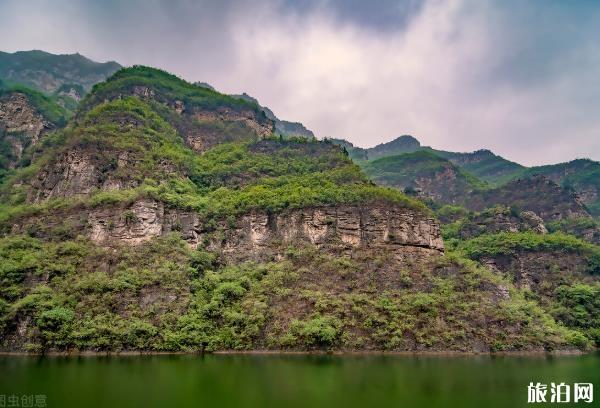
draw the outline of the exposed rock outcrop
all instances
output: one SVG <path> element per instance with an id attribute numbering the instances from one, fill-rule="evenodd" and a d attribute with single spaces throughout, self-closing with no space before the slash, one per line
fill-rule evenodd
<path id="1" fill-rule="evenodd" d="M 476 215 L 463 221 L 459 232 L 461 239 L 469 239 L 485 233 L 513 232 L 532 231 L 541 234 L 546 234 L 548 231 L 545 226 L 543 220 L 532 211 L 525 211 L 518 213 L 511 212 L 509 208 L 494 208 Z"/>
<path id="2" fill-rule="evenodd" d="M 546 221 L 563 219 L 573 217 L 590 217 L 584 205 L 576 194 L 562 188 L 551 180 L 543 176 L 535 176 L 530 178 L 516 180 L 497 188 L 478 192 L 466 198 L 464 205 L 471 210 L 480 211 L 496 205 L 511 206 L 524 210 L 532 211 Z"/>
<path id="3" fill-rule="evenodd" d="M 177 230 L 192 247 L 201 243 L 209 249 L 219 251 L 232 258 L 266 257 L 276 255 L 278 251 L 290 244 L 302 241 L 321 247 L 332 246 L 343 249 L 383 246 L 396 249 L 398 253 L 425 252 L 438 254 L 444 250 L 444 246 L 437 221 L 414 210 L 386 205 L 319 207 L 289 210 L 277 214 L 258 210 L 242 216 L 233 223 L 224 221 L 208 225 L 196 212 L 167 208 L 163 203 L 150 199 L 141 199 L 124 208 L 106 207 L 81 211 L 74 211 L 54 217 L 32 217 L 13 225 L 12 233 L 21 233 L 40 226 L 50 230 L 66 223 L 71 229 L 87 235 L 93 241 L 102 245 L 118 243 L 136 245 Z M 37 235 L 45 233 L 36 230 Z"/>
<path id="4" fill-rule="evenodd" d="M 118 152 L 106 151 L 102 152 L 92 149 L 77 149 L 66 151 L 42 168 L 31 182 L 31 188 L 28 195 L 28 202 L 36 203 L 50 198 L 61 197 L 68 197 L 88 194 L 95 190 L 100 189 L 109 191 L 135 187 L 140 181 L 126 177 L 135 165 L 135 158 L 126 151 Z"/>
<path id="5" fill-rule="evenodd" d="M 12 92 L 0 98 L 0 135 L 10 146 L 12 150 L 9 163 L 9 167 L 14 167 L 21 157 L 25 148 L 31 145 L 35 145 L 44 134 L 56 128 L 55 124 L 44 118 L 30 102 L 26 95 L 18 92 Z"/>
<path id="6" fill-rule="evenodd" d="M 241 217 L 234 227 L 224 229 L 222 241 L 211 239 L 210 246 L 219 248 L 228 254 L 245 253 L 263 253 L 275 243 L 285 245 L 298 240 L 306 241 L 318 246 L 334 244 L 349 248 L 375 246 L 396 246 L 401 253 L 404 247 L 422 248 L 434 251 L 443 251 L 444 247 L 437 222 L 413 210 L 383 205 L 355 206 L 319 207 L 285 211 L 279 214 L 256 212 Z"/>
<path id="7" fill-rule="evenodd" d="M 274 130 L 274 122 L 266 116 L 264 112 L 258 109 L 253 109 L 251 105 L 233 107 L 226 104 L 216 107 L 205 107 L 186 103 L 180 100 L 175 100 L 150 87 L 141 85 L 135 85 L 130 89 L 130 94 L 144 100 L 152 100 L 166 105 L 177 113 L 180 117 L 173 117 L 172 122 L 189 147 L 200 153 L 220 143 L 255 137 L 263 137 L 271 135 Z M 116 96 L 118 99 L 129 95 L 121 93 Z"/>
<path id="8" fill-rule="evenodd" d="M 413 210 L 387 206 L 364 206 L 317 207 L 285 211 L 279 214 L 257 211 L 240 217 L 233 225 L 223 222 L 215 226 L 202 225 L 202 221 L 196 213 L 178 210 L 166 209 L 162 203 L 151 200 L 138 200 L 128 210 L 119 213 L 106 209 L 90 212 L 88 222 L 91 239 L 98 243 L 122 242 L 136 244 L 173 231 L 178 231 L 193 246 L 203 241 L 209 248 L 220 250 L 227 254 L 268 254 L 269 249 L 301 240 L 320 246 L 327 244 L 338 244 L 345 247 L 388 245 L 400 247 L 418 247 L 442 252 L 444 248 L 437 222 Z"/>

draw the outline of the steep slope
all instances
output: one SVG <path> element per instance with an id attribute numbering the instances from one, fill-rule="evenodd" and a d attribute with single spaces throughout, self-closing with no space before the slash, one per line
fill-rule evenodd
<path id="1" fill-rule="evenodd" d="M 67 87 L 77 90 L 81 87 L 88 92 L 94 84 L 102 81 L 122 67 L 115 62 L 98 63 L 90 60 L 79 54 L 61 55 L 56 55 L 41 51 L 35 50 L 33 51 L 21 51 L 13 53 L 0 52 L 0 79 L 7 81 L 19 83 L 48 94 L 67 91 Z"/>
<path id="2" fill-rule="evenodd" d="M 93 89 L 67 127 L 48 136 L 35 146 L 31 165 L 12 174 L 0 188 L 0 347 L 5 350 L 155 350 L 184 351 L 237 349 L 340 350 L 536 350 L 592 346 L 579 325 L 567 329 L 510 280 L 466 258 L 461 252 L 445 252 L 438 222 L 423 204 L 395 190 L 373 185 L 338 145 L 328 142 L 274 137 L 273 125 L 257 106 L 189 83 L 159 70 L 138 67 L 122 70 Z"/>
<path id="3" fill-rule="evenodd" d="M 0 81 L 0 182 L 8 171 L 20 165 L 27 148 L 36 144 L 47 133 L 64 125 L 67 117 L 67 112 L 48 97 L 40 93 L 24 87 L 6 87 Z"/>
<path id="4" fill-rule="evenodd" d="M 465 197 L 477 189 L 485 188 L 485 185 L 447 160 L 426 151 L 417 151 L 417 152 L 385 157 L 365 162 L 362 167 L 365 173 L 374 181 L 379 184 L 396 188 L 408 192 L 413 192 L 421 198 L 448 203 L 463 202 Z"/>
<path id="5" fill-rule="evenodd" d="M 196 151 L 201 152 L 219 143 L 269 136 L 273 133 L 274 125 L 257 104 L 222 94 L 202 86 L 193 85 L 163 71 L 137 66 L 130 68 L 122 69 L 106 81 L 94 87 L 94 92 L 82 102 L 79 116 L 83 115 L 94 106 L 107 100 L 113 100 L 131 96 L 147 101 L 162 113 L 163 117 L 182 135 L 187 145 Z"/>
<path id="6" fill-rule="evenodd" d="M 520 178 L 542 175 L 552 180 L 563 188 L 575 191 L 591 213 L 595 215 L 600 215 L 600 163 L 587 159 L 578 159 L 569 162 L 551 165 L 531 167 L 526 170 L 519 175 Z"/>
<path id="7" fill-rule="evenodd" d="M 589 217 L 588 211 L 577 195 L 562 188 L 551 180 L 543 176 L 534 176 L 529 178 L 515 180 L 496 188 L 480 191 L 465 198 L 463 205 L 472 210 L 479 211 L 496 205 L 511 206 L 519 209 L 532 211 L 546 221 L 565 219 L 575 217 Z"/>
<path id="8" fill-rule="evenodd" d="M 314 139 L 315 137 L 313 132 L 305 127 L 302 123 L 282 120 L 276 117 L 272 110 L 267 107 L 261 106 L 261 108 L 267 117 L 274 122 L 275 132 L 280 135 L 290 137 L 300 137 Z M 260 106 L 258 100 L 245 93 L 238 95 L 231 95 L 233 96 L 256 104 Z"/>

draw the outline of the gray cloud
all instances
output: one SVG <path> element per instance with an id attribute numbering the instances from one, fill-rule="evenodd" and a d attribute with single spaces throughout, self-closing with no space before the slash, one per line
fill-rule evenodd
<path id="1" fill-rule="evenodd" d="M 113 59 L 123 64 L 146 64 L 172 71 L 191 81 L 204 80 L 229 93 L 249 92 L 284 118 L 301 121 L 320 136 L 344 137 L 361 146 L 371 146 L 408 132 L 434 147 L 467 151 L 486 147 L 523 164 L 539 164 L 585 157 L 600 159 L 600 116 L 596 112 L 600 96 L 600 9 L 594 1 L 476 1 L 472 0 L 386 1 L 369 2 L 332 0 L 190 1 L 131 0 L 127 1 L 27 1 L 6 0 L 0 4 L 0 46 L 1 50 L 42 49 L 52 52 L 78 52 L 97 60 Z"/>

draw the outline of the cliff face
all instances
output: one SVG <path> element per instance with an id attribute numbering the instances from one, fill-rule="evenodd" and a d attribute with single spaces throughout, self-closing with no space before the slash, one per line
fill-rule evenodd
<path id="1" fill-rule="evenodd" d="M 515 180 L 503 186 L 471 195 L 465 200 L 464 205 L 471 210 L 480 211 L 495 205 L 514 206 L 521 209 L 532 211 L 546 221 L 563 219 L 573 217 L 589 217 L 587 210 L 577 195 L 562 188 L 554 182 L 543 176 L 535 176 L 530 178 Z"/>
<path id="2" fill-rule="evenodd" d="M 22 156 L 24 149 L 31 145 L 35 145 L 44 134 L 56 128 L 56 125 L 51 122 L 40 113 L 37 110 L 30 102 L 26 95 L 18 92 L 12 92 L 0 97 L 0 136 L 10 146 L 11 152 L 10 160 L 8 164 L 8 168 L 13 168 Z"/>
<path id="3" fill-rule="evenodd" d="M 32 181 L 27 200 L 31 203 L 38 203 L 51 198 L 70 197 L 89 194 L 96 190 L 118 190 L 135 187 L 139 184 L 139 180 L 134 180 L 127 177 L 127 169 L 135 168 L 135 157 L 127 152 L 109 151 L 100 152 L 94 149 L 80 149 L 76 148 L 62 153 L 39 171 Z"/>
<path id="4" fill-rule="evenodd" d="M 432 218 L 428 218 L 413 210 L 397 208 L 390 206 L 370 205 L 365 207 L 349 206 L 323 207 L 284 212 L 281 214 L 255 213 L 243 216 L 235 227 L 224 232 L 225 242 L 221 249 L 229 253 L 250 251 L 257 253 L 274 242 L 285 244 L 292 243 L 299 239 L 318 246 L 334 243 L 349 247 L 390 246 L 396 248 L 398 252 L 402 252 L 404 247 L 418 247 L 436 251 L 444 251 L 438 223 Z M 211 244 L 221 246 L 217 241 Z"/>
<path id="5" fill-rule="evenodd" d="M 289 245 L 304 242 L 320 247 L 335 246 L 342 248 L 377 247 L 389 247 L 400 255 L 422 248 L 434 254 L 442 253 L 444 248 L 438 223 L 433 219 L 413 210 L 384 205 L 319 207 L 285 211 L 277 214 L 268 212 L 255 211 L 240 217 L 234 222 L 221 222 L 216 225 L 209 225 L 195 212 L 166 208 L 163 203 L 149 199 L 141 199 L 126 207 L 111 207 L 64 213 L 57 217 L 33 217 L 12 225 L 12 233 L 21 233 L 36 225 L 45 225 L 49 230 L 65 223 L 78 233 L 83 234 L 99 245 L 112 245 L 117 243 L 136 245 L 176 231 L 193 248 L 200 244 L 212 250 L 216 250 L 237 259 L 266 258 Z"/>
<path id="6" fill-rule="evenodd" d="M 501 232 L 515 232 L 532 231 L 541 234 L 546 234 L 548 231 L 543 220 L 532 211 L 525 211 L 515 214 L 507 208 L 498 207 L 476 214 L 468 219 L 462 221 L 459 231 L 460 239 L 469 239 L 484 234 L 495 234 Z"/>
<path id="7" fill-rule="evenodd" d="M 280 135 L 291 137 L 299 137 L 303 138 L 314 139 L 315 137 L 314 133 L 308 129 L 301 123 L 282 120 L 276 117 L 272 110 L 267 107 L 259 105 L 258 100 L 247 94 L 243 93 L 238 95 L 231 95 L 234 97 L 242 99 L 258 105 L 260 106 L 261 110 L 265 113 L 266 117 L 274 122 L 274 132 Z M 211 89 L 215 89 L 211 87 Z"/>
<path id="8" fill-rule="evenodd" d="M 223 95 L 202 86 L 185 85 L 187 92 L 198 93 L 196 97 L 183 98 L 172 89 L 161 87 L 149 82 L 146 77 L 138 77 L 131 75 L 126 78 L 126 86 L 117 86 L 124 81 L 118 74 L 108 80 L 105 86 L 100 88 L 83 103 L 83 110 L 106 101 L 132 96 L 154 103 L 158 103 L 168 108 L 171 112 L 167 119 L 183 138 L 188 146 L 199 153 L 222 143 L 259 138 L 271 135 L 275 128 L 273 120 L 269 119 L 257 104 Z M 176 77 L 169 77 L 165 74 L 157 73 L 157 82 L 167 79 L 171 81 Z"/>
<path id="9" fill-rule="evenodd" d="M 260 115 L 262 114 L 250 109 L 246 109 L 239 111 L 224 107 L 216 110 L 195 110 L 189 113 L 189 117 L 184 120 L 184 125 L 179 127 L 188 145 L 195 151 L 200 153 L 220 143 L 246 139 L 253 136 L 264 137 L 271 135 L 274 130 L 274 126 L 273 122 Z M 232 133 L 227 133 L 224 129 L 230 128 Z"/>

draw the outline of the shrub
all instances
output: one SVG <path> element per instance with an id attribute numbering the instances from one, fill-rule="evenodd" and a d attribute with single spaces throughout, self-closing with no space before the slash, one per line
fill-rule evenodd
<path id="1" fill-rule="evenodd" d="M 330 347 L 338 340 L 340 333 L 341 322 L 335 318 L 326 316 L 320 316 L 318 315 L 307 321 L 294 320 L 291 324 L 290 329 L 290 334 L 302 340 L 302 344 L 308 346 Z"/>

